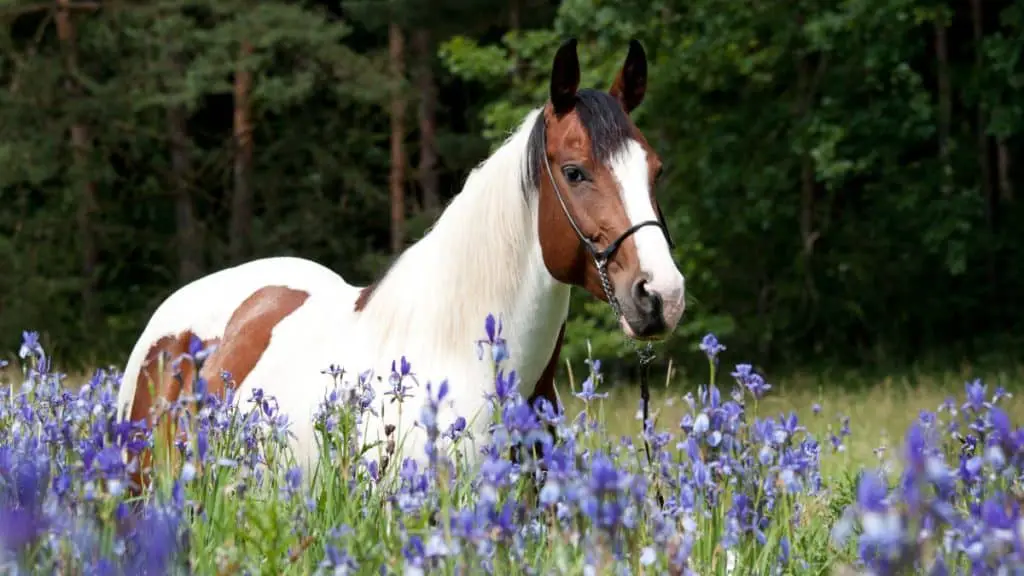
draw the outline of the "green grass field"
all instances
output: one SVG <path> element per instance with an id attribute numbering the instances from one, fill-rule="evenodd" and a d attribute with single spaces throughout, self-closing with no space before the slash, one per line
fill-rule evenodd
<path id="1" fill-rule="evenodd" d="M 986 372 L 967 370 L 924 373 L 882 378 L 871 378 L 857 374 L 834 377 L 818 374 L 797 374 L 779 382 L 769 379 L 774 388 L 757 404 L 760 416 L 773 416 L 794 411 L 809 431 L 824 442 L 830 431 L 838 432 L 842 417 L 848 417 L 851 434 L 845 441 L 845 450 L 837 454 L 822 450 L 822 473 L 876 466 L 878 461 L 875 449 L 883 445 L 898 450 L 908 427 L 923 410 L 935 411 L 949 395 L 956 398 L 958 406 L 963 403 L 965 383 L 980 377 L 992 392 L 998 385 L 1004 387 L 1012 396 L 999 402 L 1015 424 L 1024 420 L 1024 366 Z M 678 430 L 678 424 L 689 407 L 680 398 L 688 392 L 695 392 L 698 384 L 662 373 L 651 375 L 651 412 L 658 428 Z M 610 433 L 617 435 L 637 435 L 641 427 L 637 416 L 640 398 L 638 386 L 616 386 L 606 390 L 610 396 L 600 402 L 600 418 Z M 575 416 L 583 405 L 571 392 L 580 386 L 570 378 L 564 378 L 559 384 L 559 392 L 568 412 Z M 822 408 L 816 416 L 811 409 L 815 403 Z"/>

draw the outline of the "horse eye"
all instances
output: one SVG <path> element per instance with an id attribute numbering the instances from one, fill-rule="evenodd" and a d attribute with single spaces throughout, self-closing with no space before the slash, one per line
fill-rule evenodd
<path id="1" fill-rule="evenodd" d="M 585 175 L 581 169 L 576 166 L 570 165 L 563 168 L 563 173 L 567 181 L 572 184 L 577 184 L 586 180 Z"/>

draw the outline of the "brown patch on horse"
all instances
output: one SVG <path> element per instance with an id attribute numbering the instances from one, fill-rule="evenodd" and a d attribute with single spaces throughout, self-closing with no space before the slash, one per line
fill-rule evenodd
<path id="1" fill-rule="evenodd" d="M 559 49 L 552 64 L 549 98 L 538 121 L 542 124 L 538 129 L 544 138 L 544 147 L 533 152 L 547 157 L 551 172 L 541 159 L 534 167 L 541 172 L 534 176 L 539 189 L 538 233 L 545 265 L 553 277 L 563 283 L 581 286 L 599 300 L 607 300 L 598 271 L 584 243 L 578 238 L 562 208 L 552 183 L 553 179 L 580 231 L 601 249 L 609 245 L 631 226 L 617 179 L 610 166 L 610 157 L 632 138 L 646 151 L 653 202 L 654 181 L 661 170 L 661 161 L 628 114 L 643 101 L 647 84 L 647 62 L 643 49 L 637 41 L 630 41 L 629 54 L 607 93 L 590 90 L 579 90 L 580 72 L 575 40 L 569 40 Z M 629 235 L 621 244 L 608 264 L 608 274 L 613 282 L 628 285 L 641 275 L 634 236 Z M 571 178 L 564 170 L 569 170 L 577 177 Z"/>
<path id="2" fill-rule="evenodd" d="M 535 386 L 533 391 L 527 400 L 529 406 L 539 413 L 537 402 L 542 398 L 548 401 L 555 412 L 559 411 L 558 397 L 554 382 L 554 377 L 558 366 L 565 329 L 565 323 L 563 322 L 551 355 Z M 517 464 L 520 460 L 520 451 L 526 448 L 522 446 L 515 446 L 511 448 L 510 460 Z M 542 443 L 537 442 L 531 447 L 533 451 L 533 457 L 539 459 L 543 457 Z M 554 426 L 546 425 L 553 440 L 557 439 L 557 432 Z M 545 469 L 543 462 L 539 463 L 541 469 Z"/>
<path id="3" fill-rule="evenodd" d="M 162 337 L 152 344 L 141 366 L 137 378 L 129 421 L 135 422 L 144 420 L 150 428 L 156 426 L 154 437 L 165 442 L 165 446 L 173 446 L 174 434 L 173 425 L 164 407 L 177 402 L 183 391 L 189 395 L 193 389 L 196 366 L 188 355 L 190 341 L 196 336 L 190 330 L 175 334 Z M 139 489 L 149 481 L 153 455 L 149 449 L 143 449 L 138 456 L 138 465 L 131 475 L 133 485 L 129 492 L 137 495 Z M 220 339 L 201 340 L 204 349 L 217 344 Z M 172 457 L 177 454 L 172 450 Z"/>
<path id="4" fill-rule="evenodd" d="M 364 310 L 370 299 L 377 285 L 376 281 L 361 289 L 354 306 L 354 311 L 357 312 Z"/>
<path id="5" fill-rule="evenodd" d="M 559 410 L 558 397 L 554 382 L 554 378 L 559 362 L 566 324 L 563 322 L 550 358 L 536 384 L 533 391 L 526 401 L 539 414 L 537 403 L 542 398 L 548 401 L 557 414 Z M 538 468 L 545 473 L 544 479 L 539 482 L 529 482 L 528 491 L 523 497 L 528 501 L 536 501 L 546 479 L 547 468 L 543 459 L 545 454 L 541 442 L 536 442 L 531 448 L 533 457 L 537 463 Z M 521 459 L 520 452 L 526 448 L 522 446 L 515 446 L 511 449 L 510 460 L 514 463 L 519 463 Z M 557 442 L 557 429 L 548 423 L 547 428 L 552 437 L 552 442 Z"/>
<path id="6" fill-rule="evenodd" d="M 235 388 L 241 385 L 258 362 L 269 345 L 273 329 L 285 318 L 301 306 L 310 297 L 307 292 L 282 286 L 266 286 L 254 292 L 233 313 L 226 327 L 222 343 L 203 364 L 200 374 L 207 382 L 210 393 L 222 393 L 228 384 Z M 225 371 L 230 374 L 231 382 L 227 384 L 221 376 Z"/>

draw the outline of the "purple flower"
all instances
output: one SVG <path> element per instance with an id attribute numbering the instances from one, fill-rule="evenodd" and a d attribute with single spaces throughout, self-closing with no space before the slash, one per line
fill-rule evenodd
<path id="1" fill-rule="evenodd" d="M 866 511 L 873 512 L 883 512 L 886 508 L 887 487 L 877 473 L 866 471 L 860 475 L 857 492 L 857 503 L 860 508 Z"/>
<path id="2" fill-rule="evenodd" d="M 462 416 L 458 416 L 449 426 L 443 434 L 442 436 L 453 441 L 459 438 L 465 430 L 467 425 L 466 419 Z"/>
<path id="3" fill-rule="evenodd" d="M 41 361 L 45 360 L 45 353 L 39 341 L 39 333 L 35 331 L 22 331 L 22 343 L 19 349 L 18 356 L 22 359 L 32 356 Z"/>
<path id="4" fill-rule="evenodd" d="M 325 554 L 323 560 L 318 564 L 321 571 L 339 576 L 345 576 L 358 573 L 359 564 L 344 549 L 340 549 L 332 544 L 325 545 Z"/>
<path id="5" fill-rule="evenodd" d="M 496 319 L 493 314 L 488 314 L 485 320 L 485 328 L 486 338 L 477 341 L 477 352 L 478 358 L 483 359 L 484 347 L 486 343 L 490 348 L 493 362 L 498 365 L 508 358 L 507 342 L 502 335 L 503 327 L 503 323 L 500 318 Z"/>
<path id="6" fill-rule="evenodd" d="M 504 369 L 499 369 L 495 377 L 495 393 L 489 397 L 499 406 L 501 406 L 512 400 L 517 393 L 518 381 L 516 371 L 512 370 L 506 374 Z"/>
<path id="7" fill-rule="evenodd" d="M 717 358 L 720 353 L 726 349 L 726 347 L 720 343 L 715 335 L 711 333 L 706 334 L 699 345 L 699 349 L 704 352 L 710 361 L 717 364 Z"/>
<path id="8" fill-rule="evenodd" d="M 985 395 L 986 387 L 979 378 L 965 384 L 965 391 L 967 400 L 961 407 L 964 411 L 969 409 L 975 412 L 980 412 L 986 403 Z"/>
<path id="9" fill-rule="evenodd" d="M 731 374 L 737 381 L 742 386 L 748 390 L 757 400 L 763 396 L 773 387 L 765 381 L 762 376 L 753 371 L 752 365 L 748 364 L 737 364 L 735 370 Z"/>
<path id="10" fill-rule="evenodd" d="M 411 387 L 405 384 L 406 379 L 412 375 L 411 369 L 411 365 L 407 360 L 405 356 L 402 356 L 397 366 L 394 359 L 391 364 L 391 372 L 388 381 L 390 388 L 383 394 L 391 398 L 390 403 L 397 402 L 401 404 L 406 399 L 411 397 Z"/>
<path id="11" fill-rule="evenodd" d="M 282 488 L 282 493 L 285 498 L 290 498 L 297 494 L 302 482 L 302 469 L 298 467 L 292 467 L 285 472 L 284 479 L 285 482 Z"/>
<path id="12" fill-rule="evenodd" d="M 603 376 L 601 372 L 601 364 L 599 359 L 592 362 L 588 359 L 588 363 L 591 367 L 591 374 L 585 379 L 581 385 L 582 390 L 574 395 L 586 402 L 588 402 L 594 399 L 601 399 L 609 397 L 607 393 L 595 393 L 597 384 L 603 380 Z"/>
<path id="13" fill-rule="evenodd" d="M 588 377 L 582 384 L 582 390 L 574 395 L 586 402 L 596 399 L 601 399 L 609 397 L 607 393 L 595 393 L 595 385 L 593 377 Z"/>

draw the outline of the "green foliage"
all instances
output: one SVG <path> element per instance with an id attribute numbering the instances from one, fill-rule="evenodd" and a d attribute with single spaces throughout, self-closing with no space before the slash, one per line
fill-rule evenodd
<path id="1" fill-rule="evenodd" d="M 658 196 L 678 247 L 674 255 L 687 280 L 688 311 L 660 358 L 688 364 L 681 341 L 711 330 L 760 363 L 906 359 L 945 349 L 974 354 L 1024 319 L 1015 297 L 1024 287 L 1020 194 L 1024 82 L 1024 1 L 981 1 L 980 41 L 976 42 L 970 3 L 944 0 L 809 0 L 739 3 L 722 0 L 566 0 L 553 6 L 504 0 L 344 2 L 165 0 L 95 10 L 74 8 L 77 69 L 66 70 L 50 7 L 26 0 L 6 3 L 0 48 L 0 328 L 9 334 L 30 327 L 89 339 L 98 358 L 119 360 L 158 301 L 179 283 L 174 173 L 167 113 L 180 105 L 187 117 L 187 185 L 192 194 L 203 273 L 229 264 L 227 231 L 233 186 L 233 76 L 239 68 L 253 71 L 252 100 L 254 214 L 251 256 L 297 253 L 327 264 L 355 283 L 367 282 L 388 263 L 388 97 L 397 92 L 408 99 L 404 139 L 409 170 L 408 237 L 414 240 L 429 228 L 433 214 L 418 211 L 416 173 L 419 151 L 415 70 L 423 60 L 433 64 L 438 91 L 437 146 L 442 202 L 457 193 L 467 172 L 547 95 L 551 57 L 564 37 L 578 36 L 584 86 L 605 88 L 621 65 L 629 38 L 641 39 L 651 60 L 647 100 L 633 115 L 666 166 Z M 576 290 L 566 352 L 579 355 L 589 342 L 595 353 L 610 360 L 630 355 L 606 306 Z M 91 278 L 83 269 L 79 215 L 85 181 L 95 182 L 97 205 L 89 212 L 98 261 Z M 388 74 L 387 23 L 406 29 L 406 78 L 397 81 Z M 67 133 L 79 121 L 90 131 L 88 162 L 77 169 Z M 81 313 L 84 288 L 92 283 L 104 325 L 87 327 Z M 415 31 L 429 32 L 437 54 L 418 54 L 410 41 Z M 945 31 L 946 58 L 938 54 L 937 25 Z M 241 56 L 243 40 L 253 46 L 252 55 Z"/>
<path id="2" fill-rule="evenodd" d="M 232 76 L 238 68 L 253 70 L 252 109 L 256 211 L 253 245 L 256 255 L 300 252 L 343 269 L 350 278 L 367 279 L 377 270 L 376 260 L 364 257 L 374 238 L 363 226 L 368 216 L 386 222 L 387 200 L 380 192 L 388 158 L 382 149 L 380 102 L 390 88 L 373 53 L 360 54 L 344 43 L 354 28 L 321 10 L 286 2 L 265 2 L 251 10 L 236 2 L 164 2 L 108 11 L 87 19 L 73 12 L 78 70 L 65 72 L 53 34 L 27 39 L 17 26 L 3 31 L 0 149 L 0 220 L 3 278 L 0 284 L 0 324 L 10 332 L 20 326 L 85 328 L 74 307 L 86 278 L 78 277 L 80 232 L 74 223 L 83 180 L 95 181 L 99 205 L 91 218 L 101 254 L 95 289 L 101 295 L 107 333 L 88 328 L 96 353 L 120 356 L 146 316 L 177 282 L 174 205 L 167 108 L 180 105 L 191 117 L 186 154 L 193 170 L 186 176 L 203 239 L 202 269 L 226 266 L 226 226 L 233 152 L 231 120 Z M 74 174 L 68 131 L 76 120 L 83 122 L 91 134 L 87 173 Z M 72 99 L 64 82 L 69 76 L 82 85 L 84 95 Z M 242 41 L 252 44 L 252 55 L 241 56 Z M 52 32 L 52 21 L 43 20 L 39 29 Z"/>

